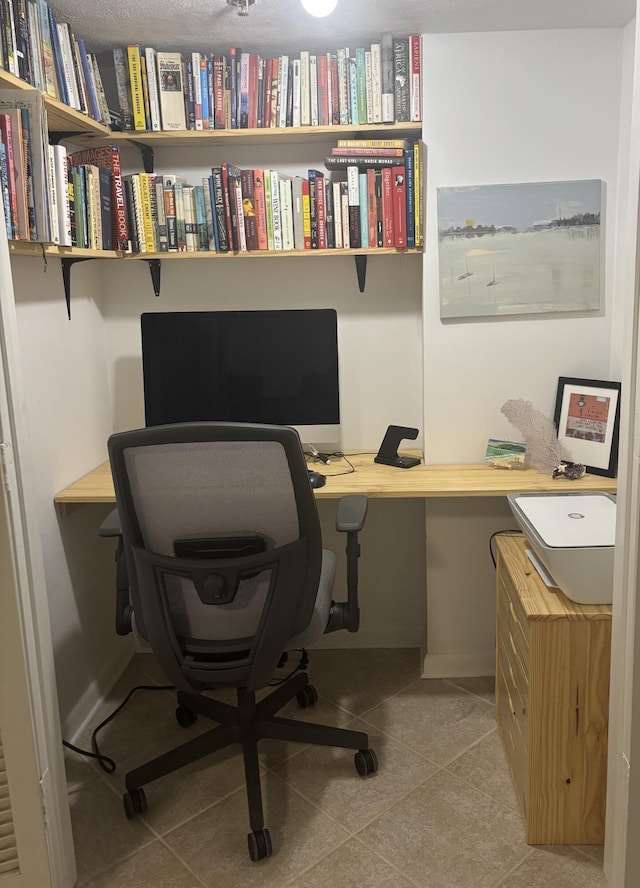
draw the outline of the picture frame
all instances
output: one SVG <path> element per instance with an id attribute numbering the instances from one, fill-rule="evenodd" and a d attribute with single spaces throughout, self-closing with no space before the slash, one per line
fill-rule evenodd
<path id="1" fill-rule="evenodd" d="M 589 473 L 612 478 L 616 476 L 618 458 L 621 382 L 605 381 L 566 377 L 559 377 L 554 417 L 563 460 L 584 465 Z"/>

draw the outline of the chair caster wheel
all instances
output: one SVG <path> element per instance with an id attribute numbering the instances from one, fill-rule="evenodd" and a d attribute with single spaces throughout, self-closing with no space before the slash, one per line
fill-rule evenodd
<path id="1" fill-rule="evenodd" d="M 197 719 L 198 713 L 191 709 L 182 705 L 178 705 L 175 711 L 176 718 L 179 725 L 186 728 L 194 724 Z"/>
<path id="2" fill-rule="evenodd" d="M 257 862 L 272 855 L 272 846 L 269 831 L 266 827 L 260 830 L 248 833 L 248 845 L 250 857 L 253 862 Z"/>
<path id="3" fill-rule="evenodd" d="M 370 748 L 361 750 L 355 753 L 354 758 L 355 765 L 358 773 L 361 777 L 365 777 L 378 771 L 378 761 L 374 750 Z"/>
<path id="4" fill-rule="evenodd" d="M 147 803 L 145 794 L 143 789 L 139 788 L 134 788 L 123 794 L 123 802 L 126 816 L 130 820 L 138 814 L 143 814 L 147 809 Z"/>
<path id="5" fill-rule="evenodd" d="M 318 699 L 318 693 L 313 685 L 306 685 L 297 693 L 296 698 L 298 703 L 301 708 L 305 708 L 316 703 Z"/>

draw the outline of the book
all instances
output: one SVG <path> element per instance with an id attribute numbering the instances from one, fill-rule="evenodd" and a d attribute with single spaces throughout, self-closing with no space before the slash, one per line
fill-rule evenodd
<path id="1" fill-rule="evenodd" d="M 140 200 L 142 224 L 142 231 L 145 247 L 144 252 L 151 253 L 156 252 L 156 247 L 154 233 L 152 199 L 155 204 L 155 191 L 152 196 L 150 177 L 153 174 L 144 173 L 134 174 L 134 180 L 137 180 L 140 194 Z"/>
<path id="2" fill-rule="evenodd" d="M 394 109 L 396 122 L 408 122 L 411 116 L 410 99 L 410 77 L 409 38 L 393 38 L 393 65 L 394 87 Z"/>
<path id="3" fill-rule="evenodd" d="M 198 240 L 196 210 L 195 203 L 194 186 L 190 184 L 185 184 L 182 188 L 182 194 L 185 234 L 186 252 L 198 252 Z"/>
<path id="4" fill-rule="evenodd" d="M 422 43 L 420 35 L 413 35 L 409 38 L 410 45 L 410 120 L 418 122 L 422 120 L 422 87 L 421 83 L 422 69 Z"/>
<path id="5" fill-rule="evenodd" d="M 162 127 L 161 122 L 160 106 L 157 69 L 156 50 L 151 47 L 146 47 L 144 51 L 144 57 L 145 55 L 149 106 L 150 122 L 150 129 L 153 131 L 160 131 Z"/>
<path id="6" fill-rule="evenodd" d="M 282 250 L 282 227 L 280 201 L 279 176 L 278 171 L 274 170 L 269 170 L 271 185 L 270 189 L 273 229 L 273 250 Z"/>
<path id="7" fill-rule="evenodd" d="M 310 239 L 311 249 L 319 249 L 319 221 L 318 204 L 320 187 L 324 188 L 324 177 L 322 172 L 311 168 L 308 172 L 309 192 Z"/>
<path id="8" fill-rule="evenodd" d="M 369 209 L 368 198 L 368 189 L 367 172 L 360 171 L 358 174 L 359 198 L 360 218 L 360 247 L 369 247 L 369 228 L 368 213 Z"/>
<path id="9" fill-rule="evenodd" d="M 127 56 L 129 68 L 130 87 L 131 91 L 134 128 L 135 131 L 146 131 L 147 128 L 144 104 L 144 96 L 142 80 L 142 72 L 139 46 L 135 44 L 129 44 L 127 47 Z"/>
<path id="10" fill-rule="evenodd" d="M 128 247 L 129 237 L 120 159 L 120 151 L 118 146 L 102 146 L 104 147 L 89 148 L 74 152 L 68 158 L 71 165 L 91 164 L 109 169 L 111 178 L 111 193 L 112 227 L 111 241 L 113 249 L 126 251 Z"/>
<path id="11" fill-rule="evenodd" d="M 310 53 L 307 49 L 300 52 L 300 125 L 305 126 L 310 125 L 311 119 L 310 90 Z"/>
<path id="12" fill-rule="evenodd" d="M 96 167 L 98 175 L 100 198 L 100 226 L 102 249 L 107 250 L 112 250 L 112 244 L 111 238 L 112 230 L 111 180 L 110 171 L 107 167 Z M 63 232 L 61 228 L 60 236 L 62 245 Z M 60 214 L 62 219 L 64 214 Z M 65 182 L 65 191 L 67 190 Z M 56 148 L 59 146 L 52 146 Z"/>
<path id="13" fill-rule="evenodd" d="M 415 215 L 414 211 L 415 203 L 415 179 L 414 156 L 413 148 L 406 151 L 404 160 L 405 164 L 406 209 L 406 244 L 407 248 L 413 248 L 416 246 L 415 235 Z"/>
<path id="14" fill-rule="evenodd" d="M 58 38 L 59 42 L 63 76 L 69 105 L 76 110 L 80 110 L 80 101 L 76 81 L 72 47 L 71 43 L 70 30 L 67 23 L 58 23 L 57 28 Z"/>
<path id="15" fill-rule="evenodd" d="M 247 251 L 258 251 L 258 231 L 254 193 L 254 173 L 252 169 L 242 169 L 240 175 L 242 198 L 243 216 Z"/>
<path id="16" fill-rule="evenodd" d="M 215 222 L 218 238 L 218 251 L 226 253 L 230 250 L 229 231 L 227 224 L 227 214 L 225 208 L 225 201 L 222 171 L 222 166 L 212 166 L 211 174 L 213 197 L 213 205 L 212 209 L 215 217 Z"/>
<path id="17" fill-rule="evenodd" d="M 202 184 L 206 221 L 206 250 L 214 252 L 219 252 L 219 243 L 218 239 L 217 228 L 213 211 L 213 199 L 212 176 L 202 178 Z"/>
<path id="18" fill-rule="evenodd" d="M 336 244 L 335 220 L 333 183 L 329 180 L 325 179 L 324 193 L 325 217 L 326 249 L 335 249 Z"/>
<path id="19" fill-rule="evenodd" d="M 265 182 L 265 173 L 263 169 L 259 168 L 253 171 L 254 183 L 254 197 L 256 217 L 258 248 L 260 250 L 268 250 L 268 245 L 266 207 Z"/>
<path id="20" fill-rule="evenodd" d="M 382 118 L 382 123 L 393 123 L 395 120 L 394 97 L 394 62 L 393 39 L 392 35 L 388 34 L 384 34 L 381 39 L 381 84 L 382 92 L 381 96 Z"/>
<path id="21" fill-rule="evenodd" d="M 282 235 L 282 249 L 288 251 L 294 250 L 293 208 L 291 180 L 290 176 L 279 174 L 280 203 L 280 211 Z"/>
<path id="22" fill-rule="evenodd" d="M 324 158 L 324 165 L 329 170 L 343 170 L 350 166 L 356 166 L 361 169 L 365 169 L 371 167 L 392 167 L 398 163 L 399 156 L 382 156 L 360 155 L 348 154 L 346 155 L 331 155 Z"/>
<path id="23" fill-rule="evenodd" d="M 400 138 L 374 138 L 370 139 L 337 139 L 337 148 L 355 148 L 360 149 L 364 148 L 381 149 L 399 149 L 404 150 L 411 147 L 411 143 L 409 140 Z"/>
<path id="24" fill-rule="evenodd" d="M 164 211 L 165 215 L 167 239 L 167 252 L 178 252 L 178 246 L 174 184 L 174 176 L 166 175 L 162 177 L 163 183 Z"/>
<path id="25" fill-rule="evenodd" d="M 304 221 L 303 198 L 303 188 L 306 181 L 303 176 L 294 176 L 292 180 L 292 199 L 293 219 L 294 249 L 299 250 L 304 250 Z"/>
<path id="26" fill-rule="evenodd" d="M 381 47 L 381 43 L 371 44 L 371 67 L 372 89 L 372 120 L 373 124 L 382 123 L 382 76 Z"/>
<path id="27" fill-rule="evenodd" d="M 350 248 L 361 248 L 361 243 L 359 184 L 359 171 L 357 166 L 349 166 L 347 169 L 347 190 L 348 206 L 349 238 L 348 243 Z"/>
<path id="28" fill-rule="evenodd" d="M 183 89 L 183 70 L 182 54 L 175 52 L 168 52 L 158 51 L 156 55 L 157 65 L 159 97 L 161 116 L 162 131 L 180 131 L 187 130 Z"/>
<path id="29" fill-rule="evenodd" d="M 50 214 L 50 238 L 52 243 L 58 245 L 60 241 L 58 199 L 58 188 L 56 184 L 55 171 L 54 146 L 48 145 L 48 183 Z"/>
<path id="30" fill-rule="evenodd" d="M 58 214 L 58 241 L 61 246 L 72 246 L 70 208 L 69 200 L 68 177 L 67 152 L 64 146 L 58 144 L 50 146 L 53 156 L 53 160 L 57 210 Z M 109 249 L 110 245 L 104 248 Z"/>
<path id="31" fill-rule="evenodd" d="M 384 247 L 389 248 L 393 248 L 395 244 L 394 207 L 394 198 L 392 169 L 387 167 L 382 169 L 382 201 L 383 219 Z"/>
<path id="32" fill-rule="evenodd" d="M 393 167 L 391 171 L 392 176 L 393 198 L 394 246 L 398 249 L 403 249 L 407 247 L 406 212 L 406 170 L 404 165 Z"/>
<path id="33" fill-rule="evenodd" d="M 264 174 L 265 209 L 267 236 L 267 246 L 268 250 L 274 250 L 273 216 L 273 204 L 271 192 L 271 171 L 265 168 Z"/>
<path id="34" fill-rule="evenodd" d="M 121 112 L 122 131 L 128 131 L 134 129 L 132 106 L 131 101 L 130 82 L 127 55 L 124 48 L 114 48 L 113 53 L 118 100 Z"/>
<path id="35" fill-rule="evenodd" d="M 359 46 L 356 50 L 356 88 L 357 120 L 356 122 L 364 124 L 368 123 L 367 114 L 366 85 L 366 62 L 365 49 Z"/>
<path id="36" fill-rule="evenodd" d="M 376 157 L 404 157 L 403 151 L 409 149 L 395 148 L 356 147 L 336 147 L 331 149 L 331 156 L 353 156 Z"/>
<path id="37" fill-rule="evenodd" d="M 14 152 L 11 116 L 6 111 L 0 115 L 0 136 L 4 149 L 6 168 L 4 183 L 7 190 L 8 215 L 7 232 L 9 239 L 20 239 L 24 236 L 20 232 L 18 217 L 18 202 L 15 171 Z"/>
<path id="38" fill-rule="evenodd" d="M 367 208 L 368 230 L 368 245 L 371 249 L 377 247 L 377 212 L 376 189 L 375 183 L 376 173 L 376 169 L 368 169 L 366 172 L 367 188 Z"/>
<path id="39" fill-rule="evenodd" d="M 193 198 L 196 235 L 196 250 L 201 252 L 209 250 L 209 242 L 206 213 L 206 204 L 203 184 L 193 185 Z"/>
<path id="40" fill-rule="evenodd" d="M 150 178 L 150 186 L 155 195 L 154 206 L 154 239 L 157 252 L 168 252 L 168 234 L 165 197 L 164 176 L 157 174 Z"/>
<path id="41" fill-rule="evenodd" d="M 38 7 L 38 25 L 41 38 L 41 58 L 42 76 L 47 94 L 69 105 L 71 104 L 66 84 L 59 34 L 55 17 L 50 7 L 44 0 L 36 0 Z"/>

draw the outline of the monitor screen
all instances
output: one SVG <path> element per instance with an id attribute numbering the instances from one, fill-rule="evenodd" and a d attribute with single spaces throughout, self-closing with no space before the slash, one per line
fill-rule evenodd
<path id="1" fill-rule="evenodd" d="M 220 311 L 145 313 L 141 316 L 145 419 L 147 425 L 195 421 L 232 421 L 290 425 L 297 428 L 304 443 L 336 443 L 340 417 L 338 370 L 337 316 L 334 309 L 292 310 Z"/>

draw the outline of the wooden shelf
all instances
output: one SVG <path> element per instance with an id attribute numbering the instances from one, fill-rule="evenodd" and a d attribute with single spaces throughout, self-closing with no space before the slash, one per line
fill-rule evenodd
<path id="1" fill-rule="evenodd" d="M 229 260 L 251 258 L 255 259 L 266 258 L 329 257 L 347 257 L 363 255 L 369 256 L 386 255 L 422 254 L 422 248 L 401 250 L 393 248 L 374 248 L 350 249 L 301 250 L 279 251 L 274 250 L 244 251 L 220 253 L 214 251 L 182 252 L 126 253 L 115 254 L 131 260 L 142 260 L 155 259 L 164 260 L 219 259 Z"/>
<path id="2" fill-rule="evenodd" d="M 113 132 L 106 138 L 89 134 L 77 140 L 87 145 L 109 144 L 120 145 L 134 142 L 138 142 L 149 147 L 174 147 L 187 146 L 192 147 L 200 143 L 206 144 L 213 142 L 220 145 L 257 144 L 273 144 L 307 142 L 324 142 L 339 138 L 365 138 L 369 137 L 390 138 L 419 138 L 423 130 L 421 121 L 399 124 L 348 126 L 315 126 L 249 129 L 237 129 L 202 131 L 154 132 L 141 131 Z"/>
<path id="3" fill-rule="evenodd" d="M 110 133 L 109 128 L 94 120 L 88 116 L 47 95 L 42 93 L 47 111 L 48 130 L 53 133 L 92 133 L 102 137 L 108 137 Z M 4 70 L 0 70 L 0 87 L 21 90 L 34 90 L 34 87 L 17 77 Z"/>
<path id="4" fill-rule="evenodd" d="M 38 256 L 56 257 L 61 259 L 68 258 L 86 259 L 97 258 L 109 259 L 122 258 L 127 255 L 123 252 L 80 248 L 67 246 L 59 246 L 37 242 L 9 240 L 9 251 L 11 255 Z"/>

